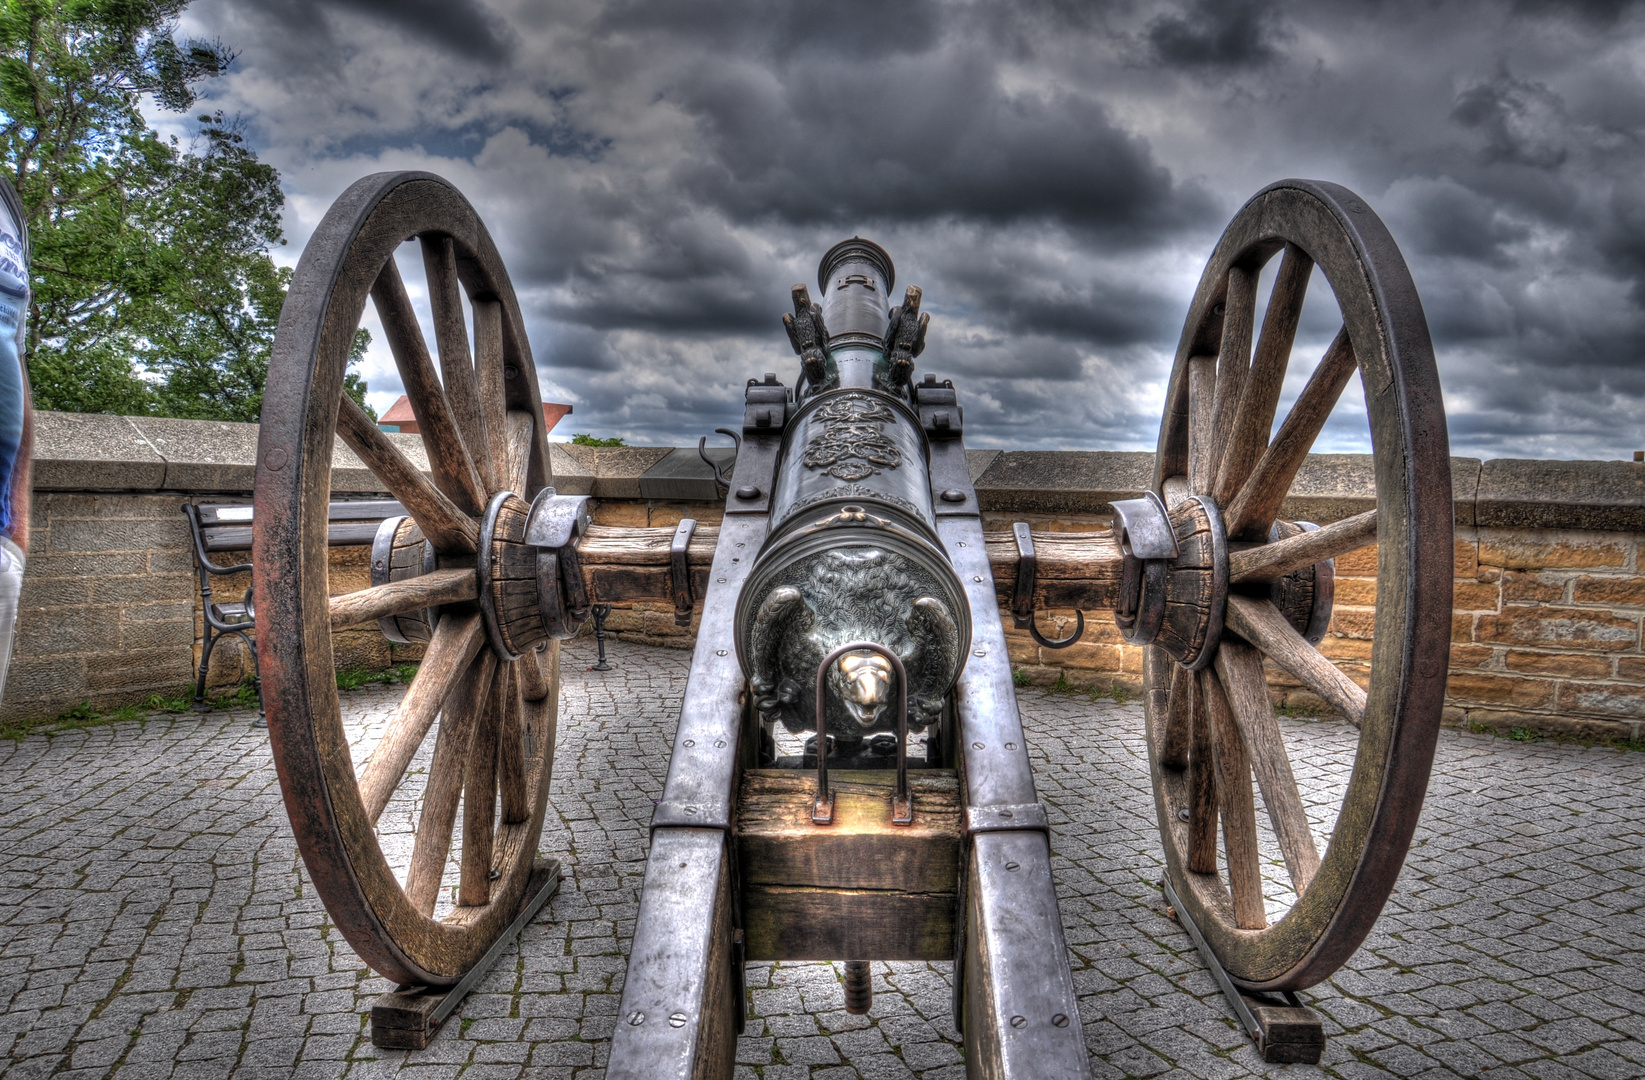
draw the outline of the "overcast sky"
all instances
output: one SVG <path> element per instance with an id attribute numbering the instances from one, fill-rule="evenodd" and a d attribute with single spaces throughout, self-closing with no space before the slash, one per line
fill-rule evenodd
<path id="1" fill-rule="evenodd" d="M 638 444 L 683 445 L 741 415 L 741 384 L 770 369 L 792 383 L 798 365 L 779 323 L 792 282 L 815 282 L 817 258 L 834 241 L 860 233 L 891 251 L 901 285 L 921 284 L 933 323 L 921 367 L 957 381 L 971 446 L 1152 450 L 1185 306 L 1218 235 L 1239 206 L 1268 182 L 1290 176 L 1332 180 L 1356 190 L 1387 222 L 1412 268 L 1436 343 L 1454 453 L 1485 457 L 1624 458 L 1645 439 L 1645 5 L 1613 2 L 1197 2 L 807 3 L 531 0 L 196 0 L 182 30 L 220 38 L 240 54 L 231 74 L 207 87 L 207 106 L 239 115 L 261 157 L 279 168 L 287 195 L 285 262 L 292 263 L 331 201 L 358 176 L 383 169 L 426 168 L 451 179 L 477 207 L 499 244 L 525 311 L 546 397 L 576 406 L 556 435 L 585 431 Z M 1293 396 L 1340 322 L 1317 274 L 1287 384 Z M 1316 449 L 1368 450 L 1364 413 L 1353 386 Z M 380 335 L 366 374 L 380 411 L 400 390 Z"/>

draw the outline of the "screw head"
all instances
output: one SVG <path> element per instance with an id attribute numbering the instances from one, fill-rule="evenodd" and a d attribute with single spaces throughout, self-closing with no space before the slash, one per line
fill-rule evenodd
<path id="1" fill-rule="evenodd" d="M 645 1020 L 645 1014 L 641 1011 L 637 1010 L 630 1013 L 626 1018 L 628 1023 L 632 1026 L 639 1026 L 643 1024 Z"/>
<path id="2" fill-rule="evenodd" d="M 1015 861 L 1005 863 L 1006 870 L 1010 872 L 1015 872 L 1020 869 L 1020 865 Z"/>
<path id="3" fill-rule="evenodd" d="M 687 1023 L 687 1016 L 682 1012 L 675 1012 L 669 1016 L 668 1021 L 671 1027 L 676 1028 L 681 1028 Z"/>
<path id="4" fill-rule="evenodd" d="M 1185 807 L 1178 809 L 1177 814 L 1178 819 L 1184 822 L 1187 822 L 1191 820 L 1191 813 L 1189 809 Z"/>
<path id="5" fill-rule="evenodd" d="M 1010 1018 L 1010 1025 L 1014 1028 L 1022 1028 L 1027 1023 L 1026 1018 L 1020 1015 L 1016 1015 Z"/>
<path id="6" fill-rule="evenodd" d="M 942 501 L 950 503 L 962 503 L 966 501 L 966 495 L 962 490 L 955 488 L 951 488 L 943 491 L 940 496 Z"/>
<path id="7" fill-rule="evenodd" d="M 1052 1018 L 1053 1025 L 1059 1028 L 1067 1027 L 1069 1023 L 1069 1016 L 1059 1013 Z"/>
<path id="8" fill-rule="evenodd" d="M 738 488 L 736 492 L 736 497 L 740 500 L 751 501 L 759 498 L 762 493 L 759 487 L 752 485 L 746 485 Z"/>

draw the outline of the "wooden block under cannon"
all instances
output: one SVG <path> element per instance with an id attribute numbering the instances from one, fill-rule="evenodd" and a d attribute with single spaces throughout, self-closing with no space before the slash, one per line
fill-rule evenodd
<path id="1" fill-rule="evenodd" d="M 952 960 L 963 827 L 957 778 L 950 770 L 917 770 L 908 775 L 916 819 L 910 826 L 893 826 L 890 806 L 895 774 L 889 770 L 839 770 L 829 773 L 835 799 L 834 824 L 819 827 L 811 820 L 817 777 L 811 772 L 766 769 L 745 771 L 741 785 L 736 832 L 747 960 Z"/>

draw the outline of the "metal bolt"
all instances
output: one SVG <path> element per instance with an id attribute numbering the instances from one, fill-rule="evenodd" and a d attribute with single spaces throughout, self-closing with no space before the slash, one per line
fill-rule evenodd
<path id="1" fill-rule="evenodd" d="M 1015 872 L 1020 869 L 1020 864 L 1013 861 L 1006 863 L 1005 868 L 1010 872 Z"/>
<path id="2" fill-rule="evenodd" d="M 717 748 L 723 748 L 726 744 L 725 740 L 721 739 L 716 741 L 714 745 Z"/>
<path id="3" fill-rule="evenodd" d="M 1009 810 L 1002 810 L 1000 814 L 1001 817 L 1008 820 L 1013 818 L 1013 812 Z"/>
<path id="4" fill-rule="evenodd" d="M 645 1019 L 645 1014 L 641 1011 L 636 1010 L 628 1015 L 627 1022 L 632 1026 L 639 1026 L 643 1024 Z"/>
<path id="5" fill-rule="evenodd" d="M 693 747 L 695 744 L 694 740 L 690 739 L 686 739 L 682 744 L 686 747 Z"/>
<path id="6" fill-rule="evenodd" d="M 1026 1018 L 1020 1015 L 1014 1015 L 1009 1021 L 1012 1027 L 1017 1028 L 1022 1028 L 1027 1023 Z"/>
<path id="7" fill-rule="evenodd" d="M 1065 1028 L 1069 1023 L 1069 1016 L 1059 1013 L 1052 1018 L 1053 1025 L 1059 1028 Z"/>
<path id="8" fill-rule="evenodd" d="M 1014 751 L 1017 749 L 1017 745 L 1013 742 L 1007 742 L 1004 748 L 1009 751 Z"/>
<path id="9" fill-rule="evenodd" d="M 979 741 L 972 744 L 972 748 L 975 750 L 981 750 L 985 748 L 985 744 Z"/>
<path id="10" fill-rule="evenodd" d="M 668 1021 L 671 1027 L 678 1028 L 683 1027 L 687 1021 L 686 1015 L 682 1012 L 675 1012 L 669 1016 Z"/>
<path id="11" fill-rule="evenodd" d="M 721 649 L 716 651 L 716 655 L 722 657 L 727 655 L 727 650 Z"/>
<path id="12" fill-rule="evenodd" d="M 736 492 L 736 497 L 740 500 L 751 501 L 759 498 L 762 493 L 759 487 L 752 485 L 746 485 L 738 488 Z"/>
<path id="13" fill-rule="evenodd" d="M 1185 807 L 1179 809 L 1177 812 L 1177 816 L 1180 821 L 1187 822 L 1191 820 L 1191 813 L 1189 809 Z"/>
<path id="14" fill-rule="evenodd" d="M 966 500 L 967 496 L 962 490 L 955 488 L 951 488 L 943 491 L 940 496 L 942 501 L 950 503 L 962 503 Z"/>
<path id="15" fill-rule="evenodd" d="M 979 583 L 983 580 L 980 576 L 974 576 L 972 581 Z"/>

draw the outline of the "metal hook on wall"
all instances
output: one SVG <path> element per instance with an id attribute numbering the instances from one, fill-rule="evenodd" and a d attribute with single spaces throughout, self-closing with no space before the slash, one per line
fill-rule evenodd
<path id="1" fill-rule="evenodd" d="M 714 473 L 716 487 L 722 496 L 729 489 L 731 480 L 731 476 L 722 470 L 720 464 L 714 461 L 706 452 L 706 435 L 699 439 L 698 453 L 703 462 L 709 465 Z M 732 429 L 722 428 L 717 428 L 714 433 L 726 435 L 731 438 L 735 444 L 734 453 L 740 454 L 741 438 L 739 434 Z"/>
<path id="2" fill-rule="evenodd" d="M 1076 609 L 1076 627 L 1073 633 L 1066 638 L 1058 640 L 1049 639 L 1043 636 L 1036 626 L 1033 614 L 1030 614 L 1024 626 L 1036 642 L 1042 647 L 1053 650 L 1066 648 L 1078 642 L 1083 634 L 1084 626 L 1083 613 Z"/>

